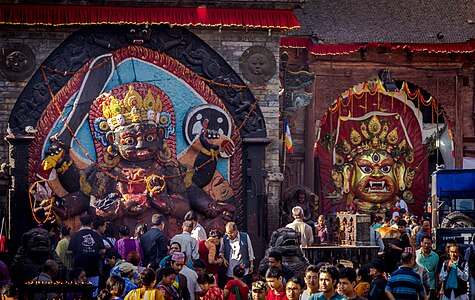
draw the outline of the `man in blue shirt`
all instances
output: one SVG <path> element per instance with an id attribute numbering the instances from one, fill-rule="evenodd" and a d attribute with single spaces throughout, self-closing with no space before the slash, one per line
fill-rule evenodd
<path id="1" fill-rule="evenodd" d="M 415 263 L 414 255 L 409 252 L 404 252 L 401 256 L 402 266 L 397 270 L 392 273 L 388 281 L 386 288 L 386 294 L 389 300 L 412 300 L 416 299 L 425 300 L 426 297 L 421 277 L 415 272 L 413 270 Z"/>
<path id="2" fill-rule="evenodd" d="M 325 265 L 320 268 L 319 275 L 319 287 L 321 292 L 312 295 L 308 300 L 345 300 L 348 299 L 341 295 L 336 292 L 338 281 L 339 283 L 339 271 L 334 267 L 330 265 Z"/>

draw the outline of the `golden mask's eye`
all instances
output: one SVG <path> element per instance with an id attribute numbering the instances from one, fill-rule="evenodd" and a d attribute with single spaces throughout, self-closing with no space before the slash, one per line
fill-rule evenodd
<path id="1" fill-rule="evenodd" d="M 153 134 L 148 134 L 146 137 L 146 141 L 148 142 L 152 142 L 155 138 L 155 135 Z"/>
<path id="2" fill-rule="evenodd" d="M 385 165 L 381 167 L 380 170 L 384 173 L 389 173 L 391 170 L 391 166 L 389 165 Z"/>
<path id="3" fill-rule="evenodd" d="M 364 173 L 369 174 L 372 172 L 373 168 L 369 166 L 360 166 L 360 168 Z"/>

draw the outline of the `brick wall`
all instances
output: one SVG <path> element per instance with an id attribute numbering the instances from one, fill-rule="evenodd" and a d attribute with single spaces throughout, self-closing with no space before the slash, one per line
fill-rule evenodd
<path id="1" fill-rule="evenodd" d="M 246 31 L 225 30 L 219 31 L 216 29 L 212 30 L 191 30 L 205 41 L 225 59 L 238 74 L 242 75 L 239 68 L 239 58 L 246 49 L 252 46 L 264 46 L 274 53 L 278 65 L 279 63 L 279 37 L 278 32 L 268 31 Z M 267 137 L 272 140 L 266 149 L 266 155 L 265 168 L 268 173 L 273 174 L 278 174 L 281 172 L 279 162 L 279 152 L 281 145 L 279 141 L 279 131 L 280 127 L 279 118 L 279 96 L 278 98 L 279 86 L 278 67 L 275 75 L 267 82 L 267 86 L 263 92 L 258 88 L 253 89 L 255 97 L 259 99 L 259 106 L 265 118 L 267 133 Z M 280 196 L 281 184 L 280 180 L 268 180 L 267 185 L 268 213 L 267 225 L 270 233 L 279 227 Z"/>
<path id="2" fill-rule="evenodd" d="M 48 27 L 44 26 L 40 27 L 14 26 L 0 26 L 0 47 L 5 48 L 14 43 L 22 43 L 28 45 L 34 52 L 36 59 L 35 71 L 52 51 L 68 36 L 78 27 Z M 8 153 L 8 146 L 4 140 L 7 130 L 7 125 L 11 110 L 13 107 L 21 92 L 28 82 L 29 78 L 21 81 L 13 82 L 7 80 L 4 76 L 0 76 L 0 135 L 2 138 L 0 145 L 0 163 L 6 162 Z"/>

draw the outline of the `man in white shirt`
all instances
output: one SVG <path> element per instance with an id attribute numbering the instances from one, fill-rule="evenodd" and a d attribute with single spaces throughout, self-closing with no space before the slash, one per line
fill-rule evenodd
<path id="1" fill-rule="evenodd" d="M 253 262 L 255 258 L 251 241 L 248 234 L 244 232 L 239 232 L 237 226 L 234 222 L 228 222 L 226 225 L 226 234 L 223 238 L 220 249 L 220 257 L 224 258 L 224 263 L 228 268 L 227 273 L 227 277 L 232 278 L 233 276 L 233 270 L 235 266 L 242 264 L 245 270 L 245 274 L 252 274 L 254 269 Z"/>
<path id="2" fill-rule="evenodd" d="M 188 260 L 190 261 L 194 260 L 199 259 L 198 246 L 197 240 L 192 237 L 191 236 L 192 226 L 193 228 L 191 221 L 185 221 L 182 226 L 183 232 L 180 234 L 174 236 L 171 240 L 171 242 L 178 242 L 181 246 L 181 251 L 185 253 L 186 253 Z"/>
<path id="3" fill-rule="evenodd" d="M 314 240 L 313 231 L 311 227 L 303 221 L 304 215 L 303 209 L 299 206 L 295 206 L 292 210 L 292 215 L 294 219 L 294 221 L 293 222 L 286 225 L 286 228 L 290 228 L 300 233 L 301 241 L 301 247 L 305 247 L 310 246 L 313 244 Z"/>
<path id="4" fill-rule="evenodd" d="M 191 210 L 185 215 L 184 220 L 187 221 L 191 221 L 193 226 L 192 233 L 191 231 L 191 236 L 197 240 L 198 243 L 202 240 L 206 240 L 207 239 L 207 235 L 205 230 L 202 225 L 198 223 L 198 217 L 197 213 Z"/>
<path id="5" fill-rule="evenodd" d="M 406 202 L 402 199 L 398 197 L 397 196 L 398 201 L 395 204 L 395 206 L 400 212 L 403 208 L 405 211 L 405 213 L 409 213 L 408 207 Z"/>

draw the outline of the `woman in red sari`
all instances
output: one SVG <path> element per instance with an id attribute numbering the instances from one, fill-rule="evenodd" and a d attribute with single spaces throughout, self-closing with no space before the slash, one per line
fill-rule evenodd
<path id="1" fill-rule="evenodd" d="M 242 280 L 245 275 L 245 269 L 240 265 L 233 268 L 233 275 L 234 279 L 228 281 L 225 286 L 224 291 L 224 295 L 226 300 L 244 299 L 248 299 L 249 288 Z"/>
<path id="2" fill-rule="evenodd" d="M 165 300 L 180 300 L 179 292 L 178 291 L 173 284 L 177 275 L 178 274 L 176 270 L 171 267 L 165 267 L 167 268 L 160 270 L 160 274 L 162 278 L 158 285 L 158 288 L 163 295 Z"/>
<path id="3" fill-rule="evenodd" d="M 202 290 L 205 294 L 202 300 L 224 300 L 224 292 L 216 285 L 215 276 L 212 274 L 202 274 L 197 277 L 197 282 Z"/>
<path id="4" fill-rule="evenodd" d="M 215 229 L 210 231 L 208 238 L 199 242 L 198 245 L 199 258 L 205 263 L 205 271 L 209 274 L 213 274 L 217 279 L 218 268 L 223 261 L 223 259 L 218 256 L 219 245 L 222 235 L 218 230 Z"/>

